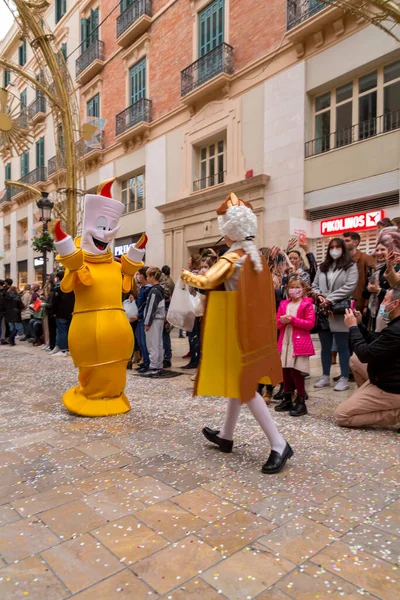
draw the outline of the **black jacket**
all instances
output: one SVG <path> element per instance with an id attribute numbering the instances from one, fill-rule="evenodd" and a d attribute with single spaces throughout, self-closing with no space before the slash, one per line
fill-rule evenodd
<path id="1" fill-rule="evenodd" d="M 163 289 L 160 284 L 152 286 L 147 297 L 146 303 L 144 311 L 144 326 L 151 326 L 154 320 L 165 320 L 165 294 Z"/>
<path id="2" fill-rule="evenodd" d="M 21 311 L 24 307 L 20 297 L 16 292 L 8 292 L 5 296 L 6 307 L 5 308 L 5 318 L 6 322 L 10 323 L 21 322 Z"/>
<path id="3" fill-rule="evenodd" d="M 4 286 L 1 290 L 0 288 L 0 313 L 4 313 L 6 309 L 6 296 L 7 290 Z"/>
<path id="4" fill-rule="evenodd" d="M 362 325 L 350 328 L 350 340 L 352 348 L 359 359 L 362 363 L 367 363 L 367 368 L 370 382 L 386 392 L 396 394 L 400 394 L 400 317 L 396 317 L 379 333 L 371 333 Z"/>
<path id="5" fill-rule="evenodd" d="M 54 290 L 52 294 L 50 299 L 50 303 L 49 314 L 53 315 L 57 318 L 70 320 L 74 309 L 75 297 L 74 292 L 66 293 L 62 291 L 58 285 Z"/>

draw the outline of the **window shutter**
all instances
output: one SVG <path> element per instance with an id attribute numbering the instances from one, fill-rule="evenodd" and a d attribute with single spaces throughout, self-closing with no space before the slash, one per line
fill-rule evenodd
<path id="1" fill-rule="evenodd" d="M 203 56 L 210 51 L 224 42 L 224 0 L 215 0 L 199 13 L 199 57 Z"/>
<path id="2" fill-rule="evenodd" d="M 11 178 L 11 163 L 9 163 L 5 165 L 5 180 L 10 180 Z"/>
<path id="3" fill-rule="evenodd" d="M 131 105 L 146 97 L 146 57 L 130 69 L 130 103 Z"/>
<path id="4" fill-rule="evenodd" d="M 88 46 L 87 31 L 88 27 L 87 26 L 87 21 L 85 18 L 81 18 L 81 54 L 85 51 Z"/>

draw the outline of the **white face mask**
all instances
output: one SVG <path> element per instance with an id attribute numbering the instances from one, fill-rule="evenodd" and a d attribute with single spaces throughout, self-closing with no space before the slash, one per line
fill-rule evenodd
<path id="1" fill-rule="evenodd" d="M 335 260 L 336 260 L 342 256 L 342 250 L 340 249 L 333 249 L 329 251 L 330 255 L 334 261 Z"/>

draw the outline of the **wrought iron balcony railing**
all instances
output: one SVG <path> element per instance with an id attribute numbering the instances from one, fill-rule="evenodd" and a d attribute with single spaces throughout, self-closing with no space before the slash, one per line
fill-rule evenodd
<path id="1" fill-rule="evenodd" d="M 233 47 L 225 43 L 222 43 L 190 65 L 181 72 L 181 96 L 185 96 L 219 74 L 224 73 L 231 75 L 233 72 Z"/>
<path id="2" fill-rule="evenodd" d="M 46 98 L 42 95 L 38 95 L 37 97 L 28 107 L 29 116 L 32 118 L 36 115 L 40 113 L 46 113 Z"/>
<path id="3" fill-rule="evenodd" d="M 90 64 L 96 60 L 104 60 L 104 42 L 99 40 L 95 40 L 87 49 L 83 51 L 76 61 L 76 75 L 79 76 Z"/>
<path id="4" fill-rule="evenodd" d="M 338 148 L 362 141 L 380 134 L 386 133 L 400 128 L 400 109 L 362 122 L 351 127 L 339 130 L 312 140 L 305 143 L 305 157 L 307 158 L 318 155 L 333 149 Z"/>
<path id="5" fill-rule="evenodd" d="M 315 0 L 287 0 L 287 30 L 291 29 L 310 18 L 317 13 L 327 7 L 326 3 Z"/>
<path id="6" fill-rule="evenodd" d="M 193 192 L 197 192 L 210 187 L 224 183 L 226 171 L 221 171 L 204 178 L 202 178 L 193 182 Z"/>
<path id="7" fill-rule="evenodd" d="M 21 190 L 14 187 L 7 186 L 5 190 L 5 192 L 0 201 L 0 203 L 4 202 L 8 202 L 12 200 L 13 196 L 14 196 L 20 192 Z"/>
<path id="8" fill-rule="evenodd" d="M 56 171 L 65 167 L 65 162 L 64 157 L 60 157 L 54 156 L 48 160 L 48 176 L 53 175 Z"/>
<path id="9" fill-rule="evenodd" d="M 137 20 L 144 15 L 151 17 L 152 15 L 152 0 L 135 0 L 118 16 L 117 21 L 117 38 L 123 33 Z"/>
<path id="10" fill-rule="evenodd" d="M 21 239 L 17 241 L 17 247 L 22 247 L 28 244 L 28 240 L 26 239 Z"/>
<path id="11" fill-rule="evenodd" d="M 94 141 L 89 144 L 85 143 L 84 139 L 77 143 L 79 143 L 79 145 L 82 141 L 83 147 L 83 151 L 82 153 L 86 155 L 87 154 L 94 151 L 99 150 L 104 150 L 104 131 L 100 131 L 96 136 L 96 141 Z"/>
<path id="12" fill-rule="evenodd" d="M 145 122 L 150 123 L 152 116 L 152 104 L 151 100 L 143 98 L 130 106 L 116 116 L 116 136 L 120 135 L 129 129 L 141 122 Z"/>
<path id="13" fill-rule="evenodd" d="M 19 182 L 28 184 L 33 185 L 39 182 L 43 182 L 47 181 L 47 168 L 42 166 L 41 166 L 31 171 L 26 175 L 20 178 Z"/>

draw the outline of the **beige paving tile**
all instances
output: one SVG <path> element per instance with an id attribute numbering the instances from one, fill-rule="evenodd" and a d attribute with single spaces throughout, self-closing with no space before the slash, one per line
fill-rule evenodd
<path id="1" fill-rule="evenodd" d="M 31 483 L 23 482 L 22 480 L 12 485 L 0 489 L 0 505 L 13 502 L 19 500 L 23 498 L 27 498 L 35 493 L 35 489 Z"/>
<path id="2" fill-rule="evenodd" d="M 92 473 L 101 473 L 104 471 L 112 469 L 119 469 L 128 466 L 132 466 L 136 463 L 138 459 L 134 456 L 130 454 L 124 453 L 114 454 L 105 458 L 99 460 L 93 461 L 91 465 L 87 467 Z"/>
<path id="3" fill-rule="evenodd" d="M 116 487 L 111 487 L 100 492 L 90 495 L 83 499 L 83 502 L 92 509 L 97 514 L 109 521 L 115 520 L 129 514 L 134 513 L 145 508 L 145 504 L 139 500 L 131 497 L 124 491 Z"/>
<path id="4" fill-rule="evenodd" d="M 119 447 L 115 446 L 108 442 L 102 441 L 95 441 L 89 443 L 78 446 L 77 449 L 83 452 L 92 458 L 97 460 L 105 458 L 110 456 L 114 454 L 120 454 L 121 450 Z"/>
<path id="5" fill-rule="evenodd" d="M 399 570 L 394 570 L 392 565 L 385 561 L 378 560 L 372 555 L 366 552 L 359 551 L 340 541 L 326 548 L 311 560 L 325 569 L 374 595 L 383 600 L 398 600 L 399 596 L 399 587 L 400 583 Z"/>
<path id="6" fill-rule="evenodd" d="M 11 486 L 19 481 L 20 481 L 21 477 L 10 467 L 6 466 L 1 468 L 0 469 L 0 487 L 2 488 Z M 1 489 L 0 492 L 1 494 Z"/>
<path id="7" fill-rule="evenodd" d="M 257 595 L 257 600 L 288 600 L 289 596 L 274 587 L 272 587 L 272 588 L 264 592 L 258 596 Z"/>
<path id="8" fill-rule="evenodd" d="M 306 516 L 329 527 L 339 533 L 345 533 L 358 525 L 371 515 L 372 509 L 359 504 L 351 499 L 346 498 L 342 496 L 335 496 L 335 497 L 307 511 Z"/>
<path id="9" fill-rule="evenodd" d="M 51 572 L 46 564 L 37 556 L 34 556 L 20 561 L 15 564 L 7 566 L 0 571 L 0 598 L 3 600 L 16 600 L 20 599 L 39 600 L 62 600 L 70 595 L 68 591 Z"/>
<path id="10" fill-rule="evenodd" d="M 377 474 L 375 478 L 376 482 L 380 484 L 384 484 L 388 485 L 393 488 L 395 487 L 398 488 L 400 487 L 400 469 L 398 464 Z"/>
<path id="11" fill-rule="evenodd" d="M 160 597 L 150 590 L 151 589 L 130 571 L 126 568 L 125 570 L 105 580 L 74 596 L 74 600 L 155 600 Z"/>
<path id="12" fill-rule="evenodd" d="M 378 482 L 374 479 L 368 479 L 353 487 L 343 492 L 343 496 L 367 507 L 371 511 L 380 510 L 398 498 L 400 494 L 400 488 L 396 488 L 396 486 L 391 484 L 385 484 Z"/>
<path id="13" fill-rule="evenodd" d="M 225 598 L 200 578 L 196 578 L 193 580 L 184 584 L 178 589 L 167 594 L 167 598 L 170 600 L 220 600 Z"/>
<path id="14" fill-rule="evenodd" d="M 378 528 L 396 535 L 400 537 L 400 499 L 386 507 L 385 509 L 377 513 L 370 518 L 369 523 Z"/>
<path id="15" fill-rule="evenodd" d="M 137 479 L 132 482 L 126 482 L 119 485 L 127 494 L 133 498 L 137 499 L 148 505 L 152 505 L 178 495 L 179 491 L 149 476 L 145 476 Z"/>
<path id="16" fill-rule="evenodd" d="M 238 508 L 226 500 L 224 500 L 207 490 L 199 488 L 195 490 L 187 492 L 174 499 L 174 502 L 209 523 L 212 523 L 237 510 Z"/>
<path id="17" fill-rule="evenodd" d="M 17 511 L 9 504 L 5 504 L 1 506 L 0 507 L 0 527 L 7 524 L 12 523 L 21 519 L 21 517 Z"/>
<path id="18" fill-rule="evenodd" d="M 244 510 L 238 510 L 215 523 L 197 532 L 197 536 L 224 555 L 229 555 L 241 549 L 261 536 L 268 533 L 277 526 L 264 519 Z"/>
<path id="19" fill-rule="evenodd" d="M 364 523 L 346 534 L 341 540 L 350 546 L 360 550 L 366 551 L 378 558 L 383 559 L 397 566 L 400 561 L 400 537 L 371 526 L 370 524 Z"/>
<path id="20" fill-rule="evenodd" d="M 135 568 L 135 573 L 159 593 L 164 594 L 197 575 L 215 563 L 220 559 L 220 555 L 214 551 L 205 543 L 193 536 L 189 536 L 180 542 L 162 550 L 155 555 L 140 562 Z"/>
<path id="21" fill-rule="evenodd" d="M 28 516 L 39 513 L 72 501 L 80 498 L 84 495 L 72 485 L 64 485 L 57 488 L 42 492 L 21 500 L 12 503 L 13 507 L 17 509 L 22 516 Z"/>
<path id="22" fill-rule="evenodd" d="M 72 593 L 76 593 L 100 581 L 122 569 L 123 565 L 105 548 L 88 534 L 84 535 L 73 540 L 68 541 L 42 553 L 44 559 Z"/>
<path id="23" fill-rule="evenodd" d="M 263 493 L 247 485 L 241 483 L 229 477 L 214 481 L 202 486 L 213 493 L 231 502 L 246 508 L 250 507 L 256 503 L 262 501 L 265 497 Z"/>
<path id="24" fill-rule="evenodd" d="M 20 560 L 60 543 L 58 537 L 53 533 L 35 517 L 28 519 L 24 519 L 5 526 L 1 529 L 0 538 L 0 555 L 9 563 L 16 560 Z"/>
<path id="25" fill-rule="evenodd" d="M 102 517 L 81 501 L 78 500 L 41 513 L 39 518 L 52 529 L 60 538 L 65 540 L 79 535 L 101 526 L 108 522 Z"/>
<path id="26" fill-rule="evenodd" d="M 326 598 L 340 600 L 340 598 L 355 600 L 361 598 L 356 586 L 341 578 L 338 573 L 333 574 L 318 566 L 311 562 L 307 562 L 301 568 L 294 571 L 279 581 L 275 586 L 279 589 L 295 600 L 313 600 L 318 597 L 322 600 Z M 364 596 L 369 598 L 369 593 Z"/>
<path id="27" fill-rule="evenodd" d="M 76 482 L 74 484 L 77 488 L 86 494 L 92 494 L 112 486 L 123 484 L 128 484 L 137 479 L 137 476 L 130 471 L 123 469 L 114 469 L 112 470 L 105 470 L 105 471 Z"/>
<path id="28" fill-rule="evenodd" d="M 294 491 L 275 491 L 263 500 L 251 506 L 249 510 L 266 519 L 281 525 L 303 514 L 309 509 L 318 505 L 313 502 L 306 496 L 297 495 Z"/>
<path id="29" fill-rule="evenodd" d="M 268 548 L 272 551 L 287 558 L 299 564 L 311 557 L 328 544 L 332 542 L 337 536 L 331 529 L 308 518 L 300 516 L 259 539 L 260 544 Z"/>
<path id="30" fill-rule="evenodd" d="M 21 457 L 18 453 L 11 451 L 3 451 L 5 452 L 0 452 L 0 467 L 8 466 L 21 461 Z"/>
<path id="31" fill-rule="evenodd" d="M 202 578 L 228 598 L 234 600 L 252 599 L 256 597 L 294 568 L 294 564 L 282 557 L 278 556 L 256 543 L 252 544 L 250 548 L 242 550 L 202 574 Z"/>
<path id="32" fill-rule="evenodd" d="M 92 534 L 98 539 L 122 561 L 129 566 L 136 562 L 141 560 L 167 546 L 168 542 L 159 534 L 141 523 L 131 516 L 128 516 L 93 531 Z"/>
<path id="33" fill-rule="evenodd" d="M 139 511 L 136 515 L 137 518 L 145 523 L 155 531 L 161 533 L 163 537 L 172 542 L 176 542 L 188 535 L 207 526 L 206 522 L 187 511 L 181 507 L 169 501 L 165 501 L 146 508 L 145 510 Z"/>
<path id="34" fill-rule="evenodd" d="M 32 443 L 24 447 L 18 448 L 17 452 L 20 456 L 22 460 L 26 460 L 27 461 L 32 460 L 45 455 L 52 451 L 52 447 L 47 444 L 43 442 L 39 441 L 39 442 Z"/>

